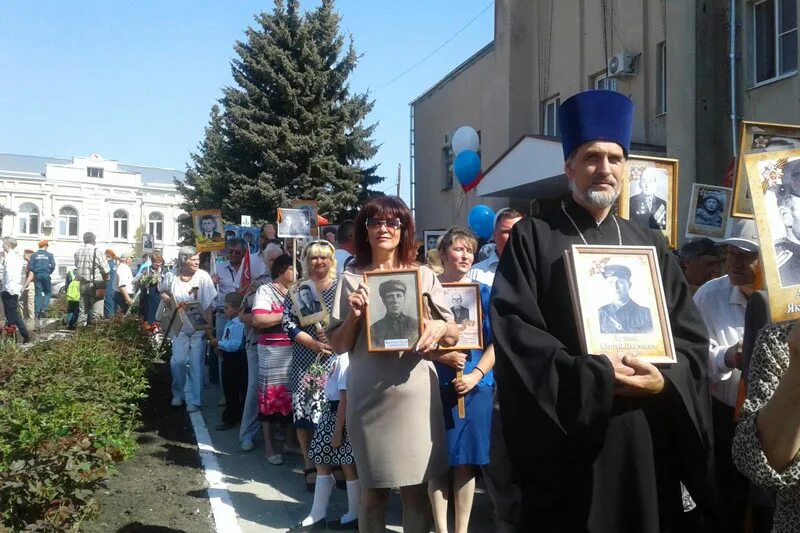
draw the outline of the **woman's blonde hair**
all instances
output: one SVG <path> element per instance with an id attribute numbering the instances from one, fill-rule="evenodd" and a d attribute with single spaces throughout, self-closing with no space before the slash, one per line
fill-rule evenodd
<path id="1" fill-rule="evenodd" d="M 456 226 L 449 229 L 440 239 L 437 246 L 440 256 L 445 256 L 448 250 L 456 241 L 461 240 L 465 241 L 467 245 L 469 245 L 472 250 L 473 254 L 477 254 L 478 239 L 471 230 L 461 227 Z"/>
<path id="2" fill-rule="evenodd" d="M 317 240 L 309 243 L 305 248 L 303 252 L 304 274 L 305 272 L 307 279 L 311 269 L 310 258 L 314 256 L 321 256 L 330 258 L 330 267 L 327 276 L 330 279 L 335 279 L 337 276 L 337 262 L 335 256 L 335 248 L 331 243 L 325 240 Z"/>

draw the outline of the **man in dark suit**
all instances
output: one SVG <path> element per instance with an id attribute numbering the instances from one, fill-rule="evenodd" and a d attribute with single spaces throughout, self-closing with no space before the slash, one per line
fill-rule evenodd
<path id="1" fill-rule="evenodd" d="M 641 189 L 640 193 L 631 197 L 629 204 L 629 216 L 631 221 L 644 228 L 666 230 L 667 226 L 667 206 L 664 200 L 655 195 L 655 180 L 660 171 L 655 168 L 645 168 L 639 180 Z"/>
<path id="2" fill-rule="evenodd" d="M 604 278 L 611 284 L 613 291 L 613 298 L 612 302 L 603 306 L 599 309 L 600 333 L 626 334 L 637 333 L 648 333 L 653 331 L 652 319 L 649 309 L 639 305 L 631 299 L 629 293 L 631 285 L 631 272 L 629 268 L 623 265 L 607 265 L 603 274 Z"/>
<path id="3" fill-rule="evenodd" d="M 380 284 L 379 293 L 386 310 L 386 315 L 370 326 L 370 338 L 372 346 L 380 348 L 391 348 L 406 349 L 411 348 L 418 338 L 419 334 L 419 324 L 417 320 L 404 314 L 403 309 L 407 290 L 405 284 L 399 280 L 390 280 Z M 387 346 L 387 341 L 402 341 L 398 343 L 393 343 Z"/>
<path id="4" fill-rule="evenodd" d="M 216 242 L 223 241 L 224 237 L 220 232 L 216 231 L 217 225 L 216 217 L 209 215 L 201 217 L 200 222 L 201 236 L 208 240 Z"/>
<path id="5" fill-rule="evenodd" d="M 307 317 L 318 313 L 322 311 L 322 308 L 320 302 L 314 299 L 313 292 L 310 286 L 306 284 L 303 284 L 298 287 L 298 297 L 300 301 L 300 307 L 299 312 L 301 316 Z"/>
<path id="6" fill-rule="evenodd" d="M 462 305 L 462 299 L 461 295 L 457 294 L 452 296 L 453 307 L 451 307 L 451 312 L 452 310 L 454 316 L 454 320 L 456 324 L 461 324 L 465 321 L 470 320 L 469 311 L 470 310 Z"/>

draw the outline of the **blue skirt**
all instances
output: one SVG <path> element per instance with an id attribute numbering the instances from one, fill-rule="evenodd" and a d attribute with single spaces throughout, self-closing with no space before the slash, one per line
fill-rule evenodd
<path id="1" fill-rule="evenodd" d="M 484 465 L 489 463 L 490 439 L 493 402 L 493 387 L 476 387 L 465 396 L 465 419 L 458 418 L 457 396 L 453 384 L 440 388 L 444 415 L 449 461 L 450 466 L 463 465 Z"/>

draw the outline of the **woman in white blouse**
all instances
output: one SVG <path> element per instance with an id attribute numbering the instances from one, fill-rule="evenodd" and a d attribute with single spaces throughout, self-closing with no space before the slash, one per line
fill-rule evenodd
<path id="1" fill-rule="evenodd" d="M 188 412 L 199 411 L 201 404 L 203 381 L 203 358 L 206 345 L 203 331 L 194 331 L 191 324 L 183 323 L 179 332 L 171 331 L 172 355 L 170 363 L 172 374 L 172 406 L 178 407 L 186 403 Z M 206 271 L 199 269 L 199 255 L 194 247 L 183 247 L 179 250 L 177 271 L 171 276 L 165 277 L 163 284 L 159 289 L 165 302 L 169 302 L 172 296 L 177 303 L 199 301 L 206 321 L 212 323 L 213 304 L 217 291 L 210 276 Z M 185 387 L 187 372 L 187 362 L 190 383 L 189 396 L 185 398 Z"/>

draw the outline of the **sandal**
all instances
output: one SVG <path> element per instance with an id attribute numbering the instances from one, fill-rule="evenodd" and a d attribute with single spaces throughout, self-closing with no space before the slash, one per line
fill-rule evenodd
<path id="1" fill-rule="evenodd" d="M 302 470 L 304 476 L 307 489 L 309 492 L 313 493 L 315 492 L 316 476 L 316 468 L 310 468 Z M 314 473 L 314 481 L 309 483 L 309 475 Z"/>
<path id="2" fill-rule="evenodd" d="M 337 465 L 332 468 L 332 473 L 335 478 L 335 484 L 338 489 L 342 490 L 346 490 L 347 486 L 346 485 L 346 480 L 343 472 L 341 466 Z"/>

